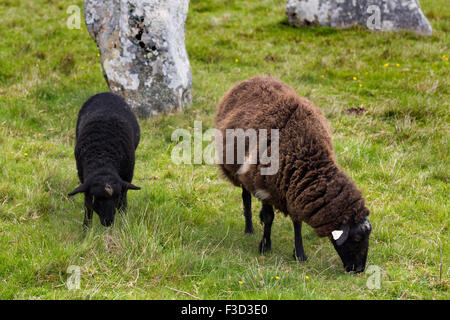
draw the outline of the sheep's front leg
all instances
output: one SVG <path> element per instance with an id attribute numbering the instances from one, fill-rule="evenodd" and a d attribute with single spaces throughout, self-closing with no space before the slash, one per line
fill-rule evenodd
<path id="1" fill-rule="evenodd" d="M 254 230 L 252 222 L 251 200 L 251 193 L 248 191 L 243 187 L 242 188 L 242 197 L 244 209 L 245 225 L 245 233 L 249 233 L 250 234 L 254 233 Z"/>
<path id="2" fill-rule="evenodd" d="M 295 237 L 294 260 L 295 259 L 299 261 L 306 261 L 307 257 L 304 251 L 303 247 L 301 231 L 302 226 L 302 222 L 293 221 Z"/>
<path id="3" fill-rule="evenodd" d="M 127 191 L 123 191 L 120 196 L 119 202 L 118 205 L 118 210 L 125 212 L 127 207 Z"/>
<path id="4" fill-rule="evenodd" d="M 260 212 L 260 217 L 261 221 L 264 225 L 264 230 L 263 237 L 260 243 L 259 248 L 261 254 L 262 254 L 271 250 L 271 238 L 270 240 L 271 233 L 271 229 L 274 218 L 274 212 L 272 206 L 263 204 L 263 206 Z"/>
<path id="5" fill-rule="evenodd" d="M 93 209 L 92 208 L 92 198 L 89 196 L 85 194 L 84 198 L 85 200 L 85 212 L 83 226 L 84 229 L 88 229 L 92 222 Z"/>

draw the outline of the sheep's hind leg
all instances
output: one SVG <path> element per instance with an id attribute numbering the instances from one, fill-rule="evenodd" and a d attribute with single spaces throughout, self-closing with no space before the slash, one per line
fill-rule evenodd
<path id="1" fill-rule="evenodd" d="M 245 225 L 245 233 L 251 234 L 254 233 L 254 230 L 252 222 L 251 200 L 251 193 L 243 187 L 242 188 L 242 197 L 244 209 Z"/>
<path id="2" fill-rule="evenodd" d="M 259 248 L 261 254 L 271 251 L 271 238 L 270 240 L 271 233 L 271 229 L 274 218 L 274 214 L 273 207 L 270 205 L 263 204 L 263 206 L 260 212 L 260 217 L 261 221 L 264 225 L 264 230 L 263 237 L 260 243 Z"/>
<path id="3" fill-rule="evenodd" d="M 299 261 L 306 261 L 307 257 L 304 251 L 303 247 L 301 231 L 302 226 L 302 222 L 293 221 L 295 237 L 294 260 L 295 259 Z"/>

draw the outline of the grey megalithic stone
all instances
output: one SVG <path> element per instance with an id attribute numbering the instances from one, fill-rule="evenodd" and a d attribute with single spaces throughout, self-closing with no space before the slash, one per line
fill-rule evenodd
<path id="1" fill-rule="evenodd" d="M 191 95 L 192 77 L 190 65 L 185 45 L 185 24 L 190 0 L 84 0 L 84 16 L 89 33 L 96 42 L 100 53 L 103 72 L 111 91 L 123 96 L 136 113 L 141 117 L 155 116 L 159 113 L 182 109 L 191 103 Z"/>
<path id="2" fill-rule="evenodd" d="M 366 27 L 371 30 L 388 31 L 394 31 L 405 30 L 414 32 L 423 35 L 432 35 L 432 30 L 431 25 L 423 13 L 417 0 L 289 0 L 287 4 L 286 10 L 289 22 L 292 26 L 303 26 L 312 24 L 342 28 L 346 28 L 356 25 L 361 25 Z"/>

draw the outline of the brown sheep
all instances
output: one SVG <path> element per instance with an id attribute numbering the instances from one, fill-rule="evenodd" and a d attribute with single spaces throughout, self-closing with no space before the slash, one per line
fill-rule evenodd
<path id="1" fill-rule="evenodd" d="M 342 261 L 347 272 L 361 272 L 365 269 L 371 226 L 367 218 L 369 211 L 365 206 L 365 201 L 355 184 L 338 166 L 336 161 L 328 122 L 317 107 L 307 100 L 298 96 L 294 90 L 280 81 L 270 77 L 255 77 L 242 82 L 233 87 L 220 102 L 216 118 L 216 128 L 225 138 L 227 130 L 240 128 L 244 130 L 252 129 L 256 131 L 278 129 L 279 152 L 277 173 L 270 175 L 261 175 L 261 169 L 267 166 L 249 156 L 249 139 L 245 139 L 245 161 L 240 163 L 235 156 L 231 164 L 225 160 L 227 146 L 235 141 L 223 140 L 222 155 L 220 167 L 225 175 L 234 185 L 242 187 L 246 233 L 253 233 L 251 213 L 251 193 L 263 202 L 260 217 L 264 227 L 264 235 L 259 247 L 261 253 L 271 250 L 270 232 L 274 216 L 273 206 L 291 218 L 294 226 L 295 240 L 294 258 L 303 261 L 307 259 L 303 249 L 301 231 L 303 221 L 312 227 L 320 237 L 328 236 L 332 242 Z M 271 153 L 271 146 L 267 146 L 266 153 Z"/>

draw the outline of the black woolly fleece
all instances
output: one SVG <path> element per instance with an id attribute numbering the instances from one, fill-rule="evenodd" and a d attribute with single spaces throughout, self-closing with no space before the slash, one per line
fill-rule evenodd
<path id="1" fill-rule="evenodd" d="M 117 173 L 123 181 L 130 182 L 132 181 L 135 162 L 135 152 L 140 140 L 140 130 L 138 122 L 133 112 L 126 102 L 119 96 L 109 92 L 94 95 L 86 101 L 80 110 L 76 127 L 76 138 L 75 155 L 79 179 L 83 184 L 86 179 L 104 172 L 110 172 Z"/>

